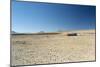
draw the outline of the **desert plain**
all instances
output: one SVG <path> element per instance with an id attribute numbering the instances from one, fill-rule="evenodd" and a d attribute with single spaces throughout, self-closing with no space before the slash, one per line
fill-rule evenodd
<path id="1" fill-rule="evenodd" d="M 95 61 L 95 30 L 75 30 L 75 31 L 59 32 L 49 33 L 35 34 L 37 33 L 33 34 L 35 33 L 27 34 L 12 34 L 11 37 L 11 64 L 12 66 L 23 65 L 29 65 L 44 64 L 61 63 L 73 62 L 90 61 Z M 72 34 L 74 33 L 78 35 L 68 36 L 68 34 Z"/>

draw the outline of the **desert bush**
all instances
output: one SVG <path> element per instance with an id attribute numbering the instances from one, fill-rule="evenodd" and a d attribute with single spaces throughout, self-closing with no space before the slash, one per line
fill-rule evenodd
<path id="1" fill-rule="evenodd" d="M 26 44 L 26 41 L 16 41 L 17 44 Z"/>

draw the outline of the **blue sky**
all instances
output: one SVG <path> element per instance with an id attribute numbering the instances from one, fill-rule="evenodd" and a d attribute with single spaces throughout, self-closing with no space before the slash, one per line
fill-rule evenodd
<path id="1" fill-rule="evenodd" d="M 12 30 L 16 32 L 22 32 L 20 33 L 27 32 L 37 32 L 41 31 L 50 32 L 55 32 L 60 30 L 64 31 L 73 30 L 90 29 L 95 29 L 96 17 L 96 10 L 95 12 L 96 7 L 95 6 L 77 5 L 60 4 L 53 4 L 32 2 L 20 2 L 12 1 Z"/>

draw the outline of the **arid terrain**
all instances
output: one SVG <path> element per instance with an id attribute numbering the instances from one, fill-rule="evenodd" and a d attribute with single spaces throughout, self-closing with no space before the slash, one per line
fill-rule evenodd
<path id="1" fill-rule="evenodd" d="M 45 34 L 47 33 L 39 34 L 14 34 L 12 35 L 11 54 L 11 59 L 12 65 L 16 66 L 17 65 L 26 65 L 37 64 L 41 64 L 58 63 L 71 62 L 88 61 L 94 61 L 95 59 L 95 30 L 80 30 L 76 31 L 60 32 L 52 34 L 51 33 Z M 68 34 L 72 34 L 74 33 L 78 35 L 72 35 L 68 36 Z"/>

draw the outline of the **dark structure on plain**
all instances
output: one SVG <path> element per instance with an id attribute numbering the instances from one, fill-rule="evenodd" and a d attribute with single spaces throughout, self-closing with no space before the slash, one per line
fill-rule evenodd
<path id="1" fill-rule="evenodd" d="M 68 36 L 77 36 L 77 33 L 70 33 L 68 34 L 66 35 Z"/>

